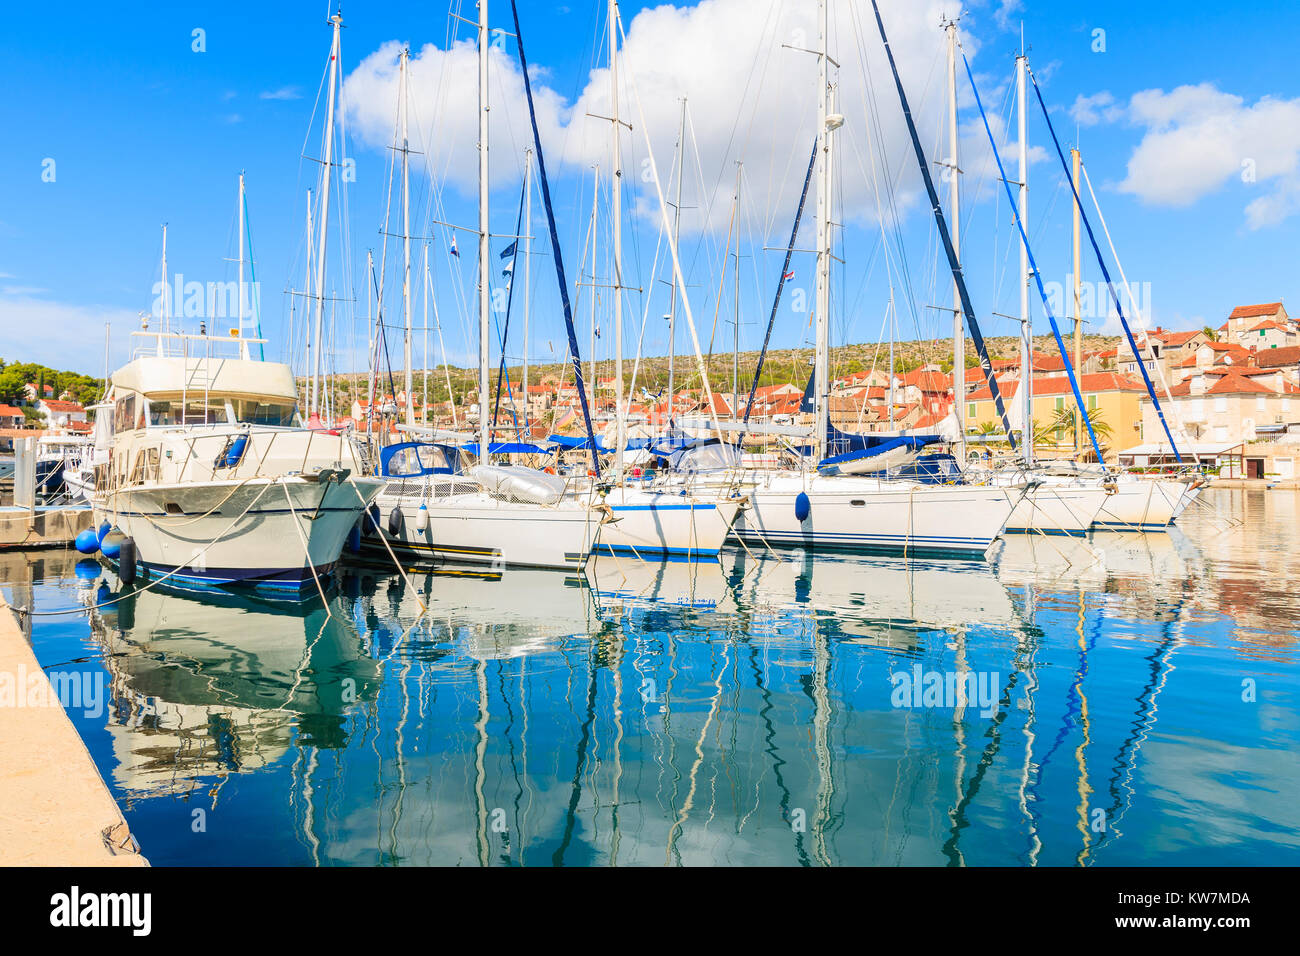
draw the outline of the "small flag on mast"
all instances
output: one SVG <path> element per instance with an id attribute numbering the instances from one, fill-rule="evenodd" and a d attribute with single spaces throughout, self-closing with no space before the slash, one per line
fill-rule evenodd
<path id="1" fill-rule="evenodd" d="M 455 236 L 453 235 L 451 240 L 450 255 L 459 258 L 460 256 L 457 245 Z"/>
<path id="2" fill-rule="evenodd" d="M 793 270 L 783 275 L 783 280 L 787 280 L 792 279 L 794 275 L 794 271 Z"/>
<path id="3" fill-rule="evenodd" d="M 513 241 L 505 248 L 499 254 L 502 259 L 508 258 L 514 255 L 517 244 L 517 240 Z"/>

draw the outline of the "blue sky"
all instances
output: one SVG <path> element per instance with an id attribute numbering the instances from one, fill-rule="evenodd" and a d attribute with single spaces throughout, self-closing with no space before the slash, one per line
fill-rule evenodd
<path id="1" fill-rule="evenodd" d="M 150 308 L 159 267 L 160 223 L 168 222 L 170 270 L 203 282 L 234 278 L 236 176 L 245 171 L 269 356 L 289 354 L 286 285 L 302 285 L 305 194 L 318 169 L 300 156 L 319 154 L 321 109 L 313 107 L 330 43 L 324 1 L 277 4 L 62 6 L 55 23 L 39 5 L 12 9 L 0 40 L 5 146 L 0 152 L 0 356 L 101 372 L 105 319 L 113 322 L 113 365 L 123 362 L 135 314 Z M 967 5 L 961 28 L 989 111 L 1005 115 L 1020 24 L 1065 146 L 1078 140 L 1131 282 L 1148 284 L 1152 323 L 1180 328 L 1220 323 L 1234 304 L 1281 299 L 1300 311 L 1295 252 L 1300 234 L 1300 82 L 1288 67 L 1297 12 L 1288 3 L 1200 4 L 985 0 Z M 642 97 L 661 176 L 673 165 L 678 85 L 694 106 L 684 204 L 697 207 L 681 243 L 699 335 L 730 349 L 733 278 L 717 273 L 730 217 L 736 160 L 742 161 L 742 346 L 758 346 L 781 262 L 767 247 L 784 244 L 816 113 L 811 57 L 780 48 L 816 6 L 709 0 L 674 11 L 624 2 L 629 73 Z M 350 247 L 339 244 L 341 220 L 332 216 L 330 289 L 359 299 L 354 318 L 337 317 L 336 367 L 356 367 L 348 348 L 365 340 L 364 250 L 380 250 L 391 123 L 392 40 L 412 45 L 413 112 L 430 155 L 448 149 L 434 189 L 422 167 L 413 171 L 413 233 L 426 233 L 431 194 L 448 221 L 475 225 L 474 188 L 456 173 L 472 145 L 452 114 L 472 116 L 472 75 L 451 80 L 431 67 L 463 64 L 441 55 L 453 27 L 449 8 L 473 19 L 475 4 L 344 4 L 343 64 L 350 86 L 347 153 L 356 159 L 356 181 L 346 186 Z M 836 183 L 840 232 L 834 323 L 838 341 L 876 341 L 891 288 L 862 157 L 873 135 L 896 174 L 897 223 L 887 215 L 892 260 L 909 268 L 893 276 L 900 338 L 941 334 L 947 321 L 926 305 L 950 300 L 886 69 L 867 9 L 856 22 L 842 9 L 835 38 L 847 124 Z M 528 55 L 544 97 L 544 139 L 569 282 L 576 283 L 591 211 L 591 164 L 608 145 L 608 125 L 584 117 L 609 107 L 603 65 L 604 1 L 521 3 Z M 1015 251 L 1005 200 L 991 181 L 981 126 L 960 79 L 965 259 L 972 297 L 987 334 L 1011 334 L 1013 324 L 990 314 L 1016 312 Z M 631 358 L 646 313 L 645 354 L 666 351 L 667 286 L 650 273 L 659 229 L 653 190 L 637 174 L 647 153 L 628 86 L 619 108 L 635 129 L 625 135 L 625 283 L 651 292 L 630 294 L 623 331 Z M 944 60 L 936 13 L 957 3 L 891 1 L 882 5 L 928 151 L 938 143 Z M 1040 115 L 1030 112 L 1031 233 L 1045 279 L 1063 284 L 1069 271 L 1069 202 Z M 473 358 L 466 296 L 473 295 L 474 239 L 461 232 L 459 263 L 446 255 L 447 230 L 433 229 L 433 284 L 448 354 L 458 363 Z M 493 232 L 514 231 L 524 113 L 509 84 L 515 49 L 509 41 L 495 68 L 502 136 L 494 135 Z M 550 258 L 534 260 L 530 354 L 539 362 L 561 356 L 562 330 Z M 807 318 L 786 305 L 777 323 L 776 346 L 807 344 Z M 608 280 L 609 217 L 602 194 L 597 285 Z M 864 61 L 875 91 L 876 113 L 856 108 L 864 87 L 852 60 Z M 601 292 L 599 358 L 612 354 L 607 292 Z M 400 322 L 400 305 L 390 244 L 387 318 Z M 995 122 L 1008 172 L 1014 177 L 1015 141 Z M 589 343 L 588 289 L 578 307 L 579 341 Z M 811 289 L 811 263 L 799 257 L 793 287 Z M 493 0 L 492 24 L 509 30 L 509 4 Z M 516 360 L 524 347 L 513 332 L 507 351 Z M 204 52 L 193 51 L 195 29 L 203 29 Z M 676 350 L 691 348 L 683 321 Z M 1100 278 L 1085 252 L 1085 279 Z M 350 261 L 355 290 L 348 289 L 343 260 Z M 1035 331 L 1049 328 L 1035 305 Z M 545 237 L 539 206 L 533 235 Z M 810 219 L 799 245 L 813 243 Z"/>

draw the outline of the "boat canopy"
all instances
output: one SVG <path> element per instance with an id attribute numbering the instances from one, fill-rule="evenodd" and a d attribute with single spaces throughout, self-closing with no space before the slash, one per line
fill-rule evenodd
<path id="1" fill-rule="evenodd" d="M 683 473 L 700 473 L 726 470 L 740 467 L 743 455 L 738 445 L 723 442 L 716 438 L 698 439 L 665 439 L 653 445 L 650 449 L 651 453 L 667 460 L 669 469 Z"/>
<path id="2" fill-rule="evenodd" d="M 380 476 L 391 478 L 406 478 L 437 474 L 456 474 L 458 461 L 456 450 L 453 446 L 418 442 L 407 442 L 387 446 L 380 451 Z"/>

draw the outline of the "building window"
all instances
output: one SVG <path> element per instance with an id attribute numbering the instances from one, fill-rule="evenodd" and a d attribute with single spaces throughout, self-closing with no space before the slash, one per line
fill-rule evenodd
<path id="1" fill-rule="evenodd" d="M 1266 411 L 1266 396 L 1261 395 L 1256 398 L 1256 406 L 1258 411 Z"/>
<path id="2" fill-rule="evenodd" d="M 976 407 L 976 403 L 968 403 L 968 417 L 972 419 L 977 417 Z"/>
<path id="3" fill-rule="evenodd" d="M 1098 398 L 1095 394 L 1087 396 L 1087 408 L 1091 411 L 1097 409 Z"/>
<path id="4" fill-rule="evenodd" d="M 1223 396 L 1218 396 L 1215 400 L 1215 413 L 1223 413 L 1227 411 L 1227 399 Z"/>
<path id="5" fill-rule="evenodd" d="M 1057 397 L 1055 400 L 1055 410 L 1059 412 L 1064 410 L 1064 397 Z"/>

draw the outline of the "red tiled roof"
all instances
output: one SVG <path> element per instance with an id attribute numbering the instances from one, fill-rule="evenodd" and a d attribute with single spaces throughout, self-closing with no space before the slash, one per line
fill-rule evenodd
<path id="1" fill-rule="evenodd" d="M 45 408 L 55 412 L 79 412 L 84 411 L 83 406 L 75 402 L 48 400 L 44 400 Z"/>
<path id="2" fill-rule="evenodd" d="M 1268 319 L 1252 327 L 1249 331 L 1258 331 L 1270 329 L 1280 329 L 1286 331 L 1287 326 L 1272 319 Z"/>
<path id="3" fill-rule="evenodd" d="M 1079 376 L 1080 390 L 1085 393 L 1093 393 L 1107 391 L 1145 391 L 1145 386 L 1137 380 L 1116 372 L 1102 372 Z M 1034 396 L 1069 394 L 1071 390 L 1068 375 L 1049 378 L 1035 379 L 1033 383 Z M 1019 380 L 1012 380 L 998 385 L 1004 401 L 1014 397 L 1018 389 Z M 968 396 L 969 401 L 987 401 L 992 399 L 987 386 L 983 386 Z"/>
<path id="4" fill-rule="evenodd" d="M 1255 353 L 1258 366 L 1262 368 L 1274 368 L 1287 365 L 1300 364 L 1300 346 L 1288 346 L 1275 349 L 1270 349 Z"/>
<path id="5" fill-rule="evenodd" d="M 1239 306 L 1233 309 L 1229 316 L 1229 319 L 1271 315 L 1275 314 L 1283 308 L 1283 302 L 1278 302 Z"/>
<path id="6" fill-rule="evenodd" d="M 20 408 L 5 404 L 0 404 L 0 417 L 10 417 L 25 418 L 24 413 Z"/>

